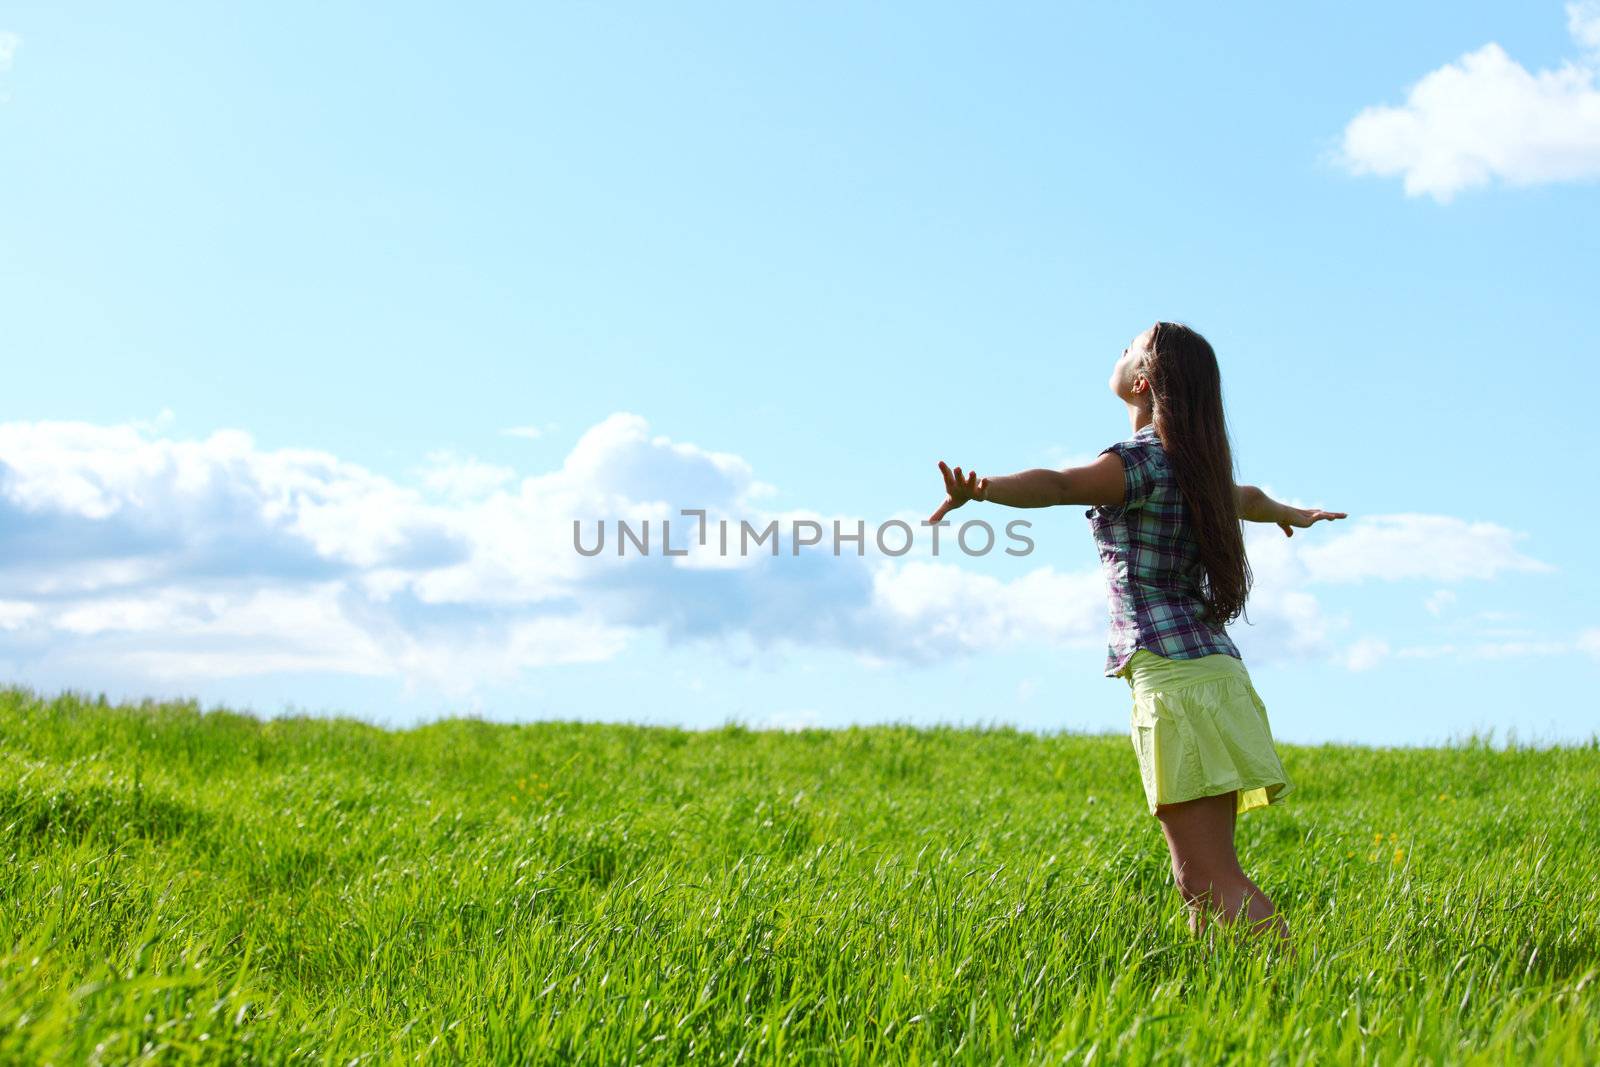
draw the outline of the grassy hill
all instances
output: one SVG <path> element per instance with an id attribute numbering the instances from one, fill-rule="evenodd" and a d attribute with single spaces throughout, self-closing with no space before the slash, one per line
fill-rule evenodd
<path id="1" fill-rule="evenodd" d="M 1329 1062 L 1580 1063 L 1600 1056 L 1600 742 L 1563 749 L 1496 748 L 1478 739 L 1438 750 L 1279 746 L 1298 791 L 1282 805 L 1239 817 L 1239 850 L 1247 870 L 1278 903 L 1301 947 L 1292 967 L 1233 937 L 1196 940 L 1187 929 L 1158 823 L 1146 812 L 1127 738 L 908 727 L 777 733 L 548 722 L 516 726 L 457 719 L 395 732 L 347 719 L 259 718 L 180 703 L 127 706 L 7 688 L 0 702 L 0 1063 L 775 1062 Z"/>

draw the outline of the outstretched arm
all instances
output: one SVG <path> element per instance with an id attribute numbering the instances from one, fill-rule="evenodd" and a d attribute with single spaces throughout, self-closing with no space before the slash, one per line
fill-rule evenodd
<path id="1" fill-rule="evenodd" d="M 945 481 L 947 498 L 928 521 L 936 524 L 948 512 L 971 500 L 986 501 L 1021 508 L 1036 508 L 1056 505 L 1083 504 L 1114 506 L 1122 502 L 1125 490 L 1122 463 L 1115 454 L 1106 453 L 1087 465 L 1061 470 L 1035 468 L 1008 475 L 981 478 L 974 472 L 964 473 L 959 466 L 953 471 L 942 461 L 938 464 Z"/>
<path id="2" fill-rule="evenodd" d="M 1346 518 L 1348 513 L 1327 511 L 1320 509 L 1303 509 L 1284 504 L 1269 497 L 1264 491 L 1253 485 L 1235 485 L 1235 496 L 1239 517 L 1243 520 L 1262 523 L 1274 523 L 1280 526 L 1287 536 L 1292 536 L 1292 528 L 1305 528 L 1320 520 L 1332 520 Z"/>

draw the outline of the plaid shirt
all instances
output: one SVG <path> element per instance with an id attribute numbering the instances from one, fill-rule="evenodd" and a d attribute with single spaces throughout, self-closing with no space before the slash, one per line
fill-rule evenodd
<path id="1" fill-rule="evenodd" d="M 1124 464 L 1125 494 L 1123 505 L 1086 510 L 1108 585 L 1111 630 L 1104 675 L 1118 677 L 1138 647 L 1169 659 L 1192 659 L 1220 652 L 1243 659 L 1224 628 L 1213 629 L 1200 619 L 1204 609 L 1199 547 L 1185 521 L 1185 504 L 1153 424 L 1146 424 L 1130 438 L 1101 450 L 1116 453 Z"/>

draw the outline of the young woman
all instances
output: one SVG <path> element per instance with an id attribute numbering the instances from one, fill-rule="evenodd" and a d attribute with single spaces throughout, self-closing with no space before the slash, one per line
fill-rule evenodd
<path id="1" fill-rule="evenodd" d="M 1225 626 L 1243 611 L 1252 579 L 1239 520 L 1276 523 L 1287 536 L 1320 520 L 1344 519 L 1347 513 L 1291 507 L 1271 499 L 1256 487 L 1235 485 L 1216 354 L 1203 336 L 1181 324 L 1160 321 L 1134 339 L 1111 371 L 1110 388 L 1127 405 L 1132 436 L 1103 450 L 1094 462 L 1068 470 L 1034 469 L 986 479 L 939 462 L 948 497 L 928 521 L 936 522 L 971 499 L 1022 508 L 1084 504 L 1108 584 L 1110 637 L 1104 674 L 1125 679 L 1133 695 L 1131 733 L 1149 809 L 1164 828 L 1178 890 L 1189 910 L 1189 928 L 1199 935 L 1213 910 L 1229 923 L 1244 916 L 1252 932 L 1271 928 L 1293 954 L 1287 927 L 1270 900 L 1242 870 L 1233 844 L 1237 814 L 1282 801 L 1294 788 L 1276 753 L 1265 707 Z"/>

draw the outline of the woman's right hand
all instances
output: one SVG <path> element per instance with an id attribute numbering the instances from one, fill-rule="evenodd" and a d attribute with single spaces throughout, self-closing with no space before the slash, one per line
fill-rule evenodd
<path id="1" fill-rule="evenodd" d="M 960 507 L 969 500 L 983 500 L 987 485 L 987 479 L 979 479 L 976 472 L 970 472 L 964 476 L 960 467 L 955 468 L 954 472 L 941 460 L 938 466 L 944 478 L 947 494 L 947 498 L 927 521 L 931 524 L 936 524 L 950 511 Z"/>
<path id="2" fill-rule="evenodd" d="M 1347 513 L 1326 511 L 1321 509 L 1305 509 L 1284 505 L 1285 517 L 1277 522 L 1287 536 L 1293 537 L 1293 528 L 1307 528 L 1317 521 L 1347 518 Z"/>

